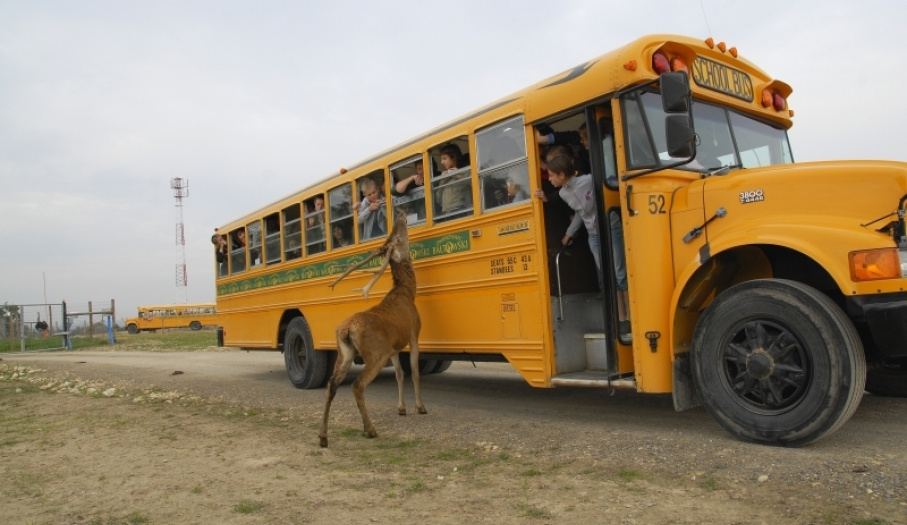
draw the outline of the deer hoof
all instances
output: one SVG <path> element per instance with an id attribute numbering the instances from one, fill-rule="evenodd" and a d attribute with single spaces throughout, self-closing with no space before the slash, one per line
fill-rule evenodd
<path id="1" fill-rule="evenodd" d="M 405 416 L 407 415 L 407 411 L 405 407 L 403 408 L 398 408 L 398 414 L 401 416 Z"/>
<path id="2" fill-rule="evenodd" d="M 418 406 L 417 409 L 419 414 L 427 414 L 427 411 L 425 407 L 423 406 Z"/>
<path id="3" fill-rule="evenodd" d="M 320 447 L 323 448 L 327 448 L 328 446 L 328 441 L 327 436 L 320 436 Z"/>

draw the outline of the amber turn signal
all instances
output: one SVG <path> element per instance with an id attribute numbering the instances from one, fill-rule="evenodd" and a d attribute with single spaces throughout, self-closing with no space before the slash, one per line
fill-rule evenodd
<path id="1" fill-rule="evenodd" d="M 885 279 L 899 278 L 901 273 L 900 268 L 897 249 L 893 247 L 891 248 L 851 252 L 849 255 L 851 277 L 855 282 Z"/>

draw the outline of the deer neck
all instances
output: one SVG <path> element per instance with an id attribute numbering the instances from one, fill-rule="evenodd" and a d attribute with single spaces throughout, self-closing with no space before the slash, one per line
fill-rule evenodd
<path id="1" fill-rule="evenodd" d="M 411 261 L 407 259 L 407 260 L 400 262 L 391 261 L 390 263 L 394 286 L 396 288 L 404 288 L 413 296 L 415 296 L 416 290 L 416 282 L 414 270 Z"/>

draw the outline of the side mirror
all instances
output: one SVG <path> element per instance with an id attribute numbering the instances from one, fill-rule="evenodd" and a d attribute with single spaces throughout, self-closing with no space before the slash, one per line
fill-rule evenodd
<path id="1" fill-rule="evenodd" d="M 682 71 L 665 73 L 660 76 L 661 98 L 662 98 L 663 108 L 666 113 L 688 113 L 689 109 L 690 90 L 688 77 L 686 73 Z"/>
<path id="2" fill-rule="evenodd" d="M 665 120 L 667 148 L 668 156 L 676 158 L 688 158 L 692 159 L 696 153 L 695 143 L 696 137 L 695 133 L 688 115 L 668 115 Z"/>

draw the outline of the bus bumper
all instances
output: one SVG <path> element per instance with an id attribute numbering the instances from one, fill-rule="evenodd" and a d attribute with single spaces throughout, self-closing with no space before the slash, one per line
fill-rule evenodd
<path id="1" fill-rule="evenodd" d="M 876 351 L 883 356 L 892 357 L 902 357 L 907 356 L 907 293 L 896 293 L 873 296 L 850 297 L 847 301 L 848 312 L 854 317 L 864 319 L 872 338 Z"/>

